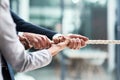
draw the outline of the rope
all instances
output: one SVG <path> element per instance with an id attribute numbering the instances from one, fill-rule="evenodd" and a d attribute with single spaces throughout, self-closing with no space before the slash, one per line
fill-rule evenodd
<path id="1" fill-rule="evenodd" d="M 120 40 L 89 40 L 85 43 L 88 44 L 120 44 Z M 51 41 L 52 44 L 54 44 L 54 41 Z"/>
<path id="2" fill-rule="evenodd" d="M 90 44 L 120 44 L 120 40 L 89 40 L 85 43 Z"/>

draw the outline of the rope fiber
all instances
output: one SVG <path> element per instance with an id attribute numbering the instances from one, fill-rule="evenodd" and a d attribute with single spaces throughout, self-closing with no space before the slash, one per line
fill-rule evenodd
<path id="1" fill-rule="evenodd" d="M 89 40 L 85 43 L 90 44 L 120 44 L 120 40 Z"/>

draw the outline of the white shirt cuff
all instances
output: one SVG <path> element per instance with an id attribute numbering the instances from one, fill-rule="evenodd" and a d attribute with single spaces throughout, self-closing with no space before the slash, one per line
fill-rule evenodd
<path id="1" fill-rule="evenodd" d="M 60 33 L 56 34 L 52 37 L 55 38 L 61 36 L 62 36 L 62 34 L 58 34 Z"/>
<path id="2" fill-rule="evenodd" d="M 24 32 L 18 32 L 18 35 L 21 36 L 22 36 Z"/>

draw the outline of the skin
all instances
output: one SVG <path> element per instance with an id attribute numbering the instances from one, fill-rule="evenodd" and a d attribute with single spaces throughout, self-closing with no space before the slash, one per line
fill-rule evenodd
<path id="1" fill-rule="evenodd" d="M 30 46 L 31 44 L 33 48 L 34 47 L 36 49 L 43 49 L 51 47 L 51 41 L 47 36 L 38 34 L 30 33 L 24 33 L 23 36 L 27 38 L 30 44 Z"/>
<path id="2" fill-rule="evenodd" d="M 88 41 L 88 38 L 84 36 L 75 34 L 70 34 L 65 36 L 63 35 L 58 37 L 54 37 L 53 40 L 56 44 L 60 42 L 62 42 L 67 39 L 69 40 L 69 44 L 68 42 L 67 47 L 69 47 L 71 49 L 79 49 L 86 46 L 86 42 Z"/>
<path id="3" fill-rule="evenodd" d="M 47 36 L 38 34 L 30 33 L 25 32 L 23 35 L 23 36 L 20 37 L 24 37 L 28 42 L 30 46 L 30 47 L 34 47 L 36 49 L 47 49 L 51 47 L 53 43 L 54 44 L 57 44 L 61 42 L 63 42 L 67 40 L 68 40 L 67 47 L 71 49 L 76 49 L 74 50 L 79 49 L 86 46 L 86 41 L 88 41 L 88 38 L 84 36 L 76 34 L 62 35 L 57 37 L 53 37 L 53 38 L 52 42 Z"/>
<path id="4" fill-rule="evenodd" d="M 59 52 L 65 48 L 66 48 L 68 43 L 69 43 L 69 40 L 65 40 L 64 42 L 61 42 L 57 44 L 52 44 L 50 48 L 48 48 L 48 51 L 52 54 L 50 55 L 55 56 L 57 53 L 58 55 L 58 51 Z"/>
<path id="5" fill-rule="evenodd" d="M 60 52 L 62 50 L 67 47 L 67 45 L 69 42 L 69 40 L 65 40 L 64 42 L 60 42 L 56 44 L 53 42 L 51 42 L 51 46 L 47 49 L 52 56 L 54 56 Z M 36 39 L 35 35 L 36 36 L 39 37 L 39 36 L 34 34 L 28 33 L 30 34 L 24 35 L 30 38 L 29 40 L 27 39 L 25 39 L 27 38 L 23 36 L 19 36 L 19 39 L 23 45 L 24 45 L 26 49 L 33 47 L 33 45 L 32 47 L 30 43 L 31 41 L 33 42 L 34 41 L 35 43 L 34 39 L 31 38 L 35 38 Z M 35 37 L 30 37 L 33 36 Z M 44 37 L 43 35 L 42 37 Z M 40 36 L 40 38 L 41 38 L 41 37 Z M 30 39 L 30 42 L 29 41 Z M 46 40 L 46 42 L 47 42 L 47 41 Z M 36 46 L 36 45 L 35 44 L 35 46 Z"/>

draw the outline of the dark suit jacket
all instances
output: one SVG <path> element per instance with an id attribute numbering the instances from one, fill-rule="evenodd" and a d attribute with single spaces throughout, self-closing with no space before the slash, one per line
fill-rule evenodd
<path id="1" fill-rule="evenodd" d="M 54 35 L 57 33 L 51 30 L 49 30 L 40 26 L 37 26 L 27 22 L 22 19 L 14 13 L 15 12 L 10 11 L 13 19 L 16 24 L 17 31 L 26 32 L 30 32 L 40 34 L 45 35 L 49 38 L 52 39 L 53 35 Z"/>

